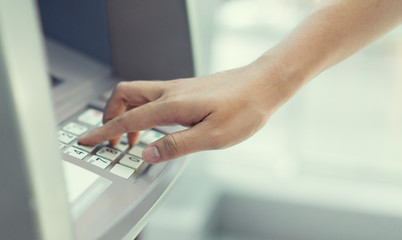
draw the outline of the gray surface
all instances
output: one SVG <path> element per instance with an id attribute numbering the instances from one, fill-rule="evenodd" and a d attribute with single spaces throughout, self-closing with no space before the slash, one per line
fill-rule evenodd
<path id="1" fill-rule="evenodd" d="M 69 239 L 73 233 L 71 229 L 67 206 L 67 197 L 65 193 L 55 135 L 55 126 L 49 89 L 50 82 L 45 63 L 44 51 L 40 48 L 41 40 L 38 23 L 34 19 L 32 2 L 2 1 L 0 8 L 1 54 L 3 64 L 5 53 L 12 57 L 12 61 L 7 60 L 7 64 L 1 67 L 1 109 L 1 125 L 2 129 L 1 144 L 2 160 L 13 166 L 0 169 L 2 192 L 0 200 L 2 238 L 9 239 Z M 176 179 L 183 166 L 183 161 L 179 160 L 149 167 L 145 173 L 134 181 L 128 181 L 100 169 L 86 162 L 63 155 L 64 160 L 93 172 L 113 182 L 93 204 L 86 209 L 73 223 L 76 239 L 133 239 L 145 224 L 149 213 L 154 208 Z M 106 89 L 110 89 L 118 80 L 110 75 L 110 67 L 89 56 L 86 52 L 79 48 L 73 49 L 55 42 L 48 44 L 50 72 L 64 82 L 53 89 L 54 105 L 57 120 L 59 124 L 68 119 L 71 115 L 82 111 L 90 101 L 96 101 Z M 163 62 L 143 61 L 147 67 L 147 72 L 152 76 L 154 68 L 168 69 L 170 73 L 181 73 L 192 74 L 191 49 L 189 44 L 186 51 L 178 51 L 174 57 L 184 56 L 190 57 L 190 64 L 186 61 L 186 65 L 175 64 L 168 67 Z M 139 43 L 124 46 L 130 51 L 143 48 Z M 183 22 L 181 26 L 186 25 L 184 4 L 179 8 Z M 16 3 L 10 9 L 2 4 Z M 12 16 L 16 19 L 5 20 L 3 16 Z M 184 32 L 182 36 L 188 36 L 188 32 Z M 154 4 L 149 11 L 156 9 Z M 167 37 L 172 32 L 165 32 Z M 29 45 L 24 41 L 29 38 Z M 159 74 L 167 73 L 160 70 Z M 12 81 L 5 81 L 12 77 Z"/>
<path id="2" fill-rule="evenodd" d="M 186 4 L 184 0 L 156 0 L 138 1 L 115 0 L 107 2 L 109 18 L 109 26 L 113 68 L 115 75 L 124 78 L 134 80 L 156 80 L 162 80 L 186 77 L 192 77 L 194 74 L 192 52 L 190 38 L 188 21 L 186 11 Z"/>
<path id="3" fill-rule="evenodd" d="M 87 55 L 92 57 L 105 64 L 111 65 L 110 46 L 108 32 L 108 28 L 106 4 L 106 0 L 93 1 L 89 0 L 72 1 L 64 0 L 38 0 L 39 7 L 44 31 L 46 35 L 62 42 L 72 48 L 77 49 Z"/>
<path id="4" fill-rule="evenodd" d="M 34 214 L 29 206 L 30 197 L 28 180 L 26 177 L 26 170 L 24 164 L 24 154 L 16 147 L 22 145 L 21 138 L 21 134 L 16 119 L 16 107 L 13 103 L 13 98 L 9 82 L 10 78 L 8 74 L 2 48 L 3 46 L 1 39 L 0 40 L 0 123 L 0 152 L 2 153 L 1 160 L 3 167 L 0 168 L 0 187 L 1 191 L 0 198 L 0 231 L 3 236 L 18 239 L 37 239 L 36 232 L 36 227 L 34 219 Z M 16 228 L 19 224 L 22 227 Z"/>
<path id="5" fill-rule="evenodd" d="M 0 169 L 0 230 L 2 239 L 71 239 L 72 235 L 67 204 L 67 196 L 65 192 L 58 152 L 57 153 L 54 133 L 55 125 L 51 112 L 50 95 L 48 79 L 34 1 L 14 1 L 0 0 L 0 132 L 0 149 L 2 165 Z"/>
<path id="6" fill-rule="evenodd" d="M 395 240 L 400 239 L 402 235 L 402 219 L 398 217 L 386 216 L 336 208 L 317 206 L 278 199 L 259 199 L 246 196 L 242 194 L 230 193 L 222 196 L 211 216 L 209 232 L 212 240 L 216 236 L 248 236 L 252 239 L 309 240 L 321 239 L 336 240 L 342 239 L 367 240 L 376 240 L 380 239 Z"/>

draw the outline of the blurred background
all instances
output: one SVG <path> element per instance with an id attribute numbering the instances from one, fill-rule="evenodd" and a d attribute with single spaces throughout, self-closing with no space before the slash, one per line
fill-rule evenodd
<path id="1" fill-rule="evenodd" d="M 319 75 L 279 110 L 262 130 L 246 141 L 229 149 L 193 154 L 188 159 L 188 165 L 184 173 L 161 206 L 157 210 L 143 233 L 143 238 L 147 240 L 160 239 L 265 239 L 280 240 L 303 239 L 400 239 L 402 226 L 402 29 L 399 27 L 375 43 L 367 47 L 357 54 Z M 285 37 L 314 7 L 320 1 L 308 0 L 190 0 L 191 16 L 197 49 L 196 62 L 199 76 L 248 64 Z"/>

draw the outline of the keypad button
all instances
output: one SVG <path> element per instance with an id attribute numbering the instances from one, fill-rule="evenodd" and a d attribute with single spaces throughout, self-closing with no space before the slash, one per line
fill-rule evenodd
<path id="1" fill-rule="evenodd" d="M 120 164 L 115 164 L 115 165 L 110 171 L 110 172 L 123 178 L 128 179 L 135 171 L 134 169 L 130 168 L 127 167 Z"/>
<path id="2" fill-rule="evenodd" d="M 163 137 L 165 135 L 157 131 L 153 130 L 150 130 L 146 132 L 140 140 L 142 142 L 147 145 Z"/>
<path id="3" fill-rule="evenodd" d="M 68 144 L 72 142 L 76 137 L 75 135 L 71 134 L 61 130 L 59 130 L 57 134 L 59 136 L 57 136 L 59 141 L 63 143 Z"/>
<path id="4" fill-rule="evenodd" d="M 107 146 L 103 147 L 98 151 L 97 151 L 96 155 L 106 158 L 112 161 L 114 161 L 121 153 L 122 152 L 111 147 L 105 147 Z"/>
<path id="5" fill-rule="evenodd" d="M 139 168 L 144 161 L 140 159 L 130 155 L 126 155 L 118 162 L 121 164 L 131 168 L 135 169 Z"/>
<path id="6" fill-rule="evenodd" d="M 119 144 L 113 147 L 114 148 L 118 150 L 123 152 L 127 150 L 129 148 L 129 144 L 124 142 L 120 142 Z"/>
<path id="7" fill-rule="evenodd" d="M 78 120 L 85 123 L 95 126 L 96 126 L 101 123 L 103 115 L 104 114 L 100 111 L 93 109 L 88 109 L 78 117 Z"/>
<path id="8" fill-rule="evenodd" d="M 65 153 L 79 159 L 83 160 L 88 154 L 88 153 L 84 151 L 74 147 L 71 147 L 67 149 L 64 153 Z"/>
<path id="9" fill-rule="evenodd" d="M 103 169 L 107 168 L 111 163 L 112 162 L 108 160 L 97 156 L 92 156 L 92 157 L 88 159 L 88 162 L 94 165 Z"/>
<path id="10" fill-rule="evenodd" d="M 135 172 L 140 170 L 145 167 L 145 162 L 142 158 L 142 154 L 144 150 L 144 144 L 148 144 L 149 144 L 165 136 L 164 134 L 154 130 L 146 130 L 140 132 L 140 141 L 142 144 L 134 146 L 129 144 L 127 134 L 122 134 L 121 141 L 118 145 L 112 147 L 106 143 L 95 146 L 85 146 L 78 143 L 77 138 L 94 128 L 102 126 L 102 121 L 103 113 L 93 108 L 89 108 L 74 118 L 65 123 L 62 127 L 60 127 L 57 133 L 60 151 L 75 158 L 83 160 L 102 169 L 105 169 L 116 175 L 125 179 L 129 179 Z"/>
<path id="11" fill-rule="evenodd" d="M 82 145 L 77 142 L 74 142 L 73 146 L 80 149 L 85 151 L 89 153 L 90 153 L 98 146 L 86 146 Z"/>
<path id="12" fill-rule="evenodd" d="M 82 125 L 78 124 L 74 122 L 71 122 L 69 123 L 63 127 L 63 131 L 64 130 L 68 132 L 72 133 L 76 135 L 81 135 L 87 131 L 88 129 L 88 128 Z"/>
<path id="13" fill-rule="evenodd" d="M 133 147 L 128 153 L 137 157 L 142 158 L 142 155 L 144 148 L 140 146 L 137 145 Z"/>
<path id="14" fill-rule="evenodd" d="M 123 134 L 121 137 L 121 142 L 128 143 L 128 138 L 127 134 Z"/>

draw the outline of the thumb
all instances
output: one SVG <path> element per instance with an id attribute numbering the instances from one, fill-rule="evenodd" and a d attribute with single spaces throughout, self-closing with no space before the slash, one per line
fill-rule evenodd
<path id="1" fill-rule="evenodd" d="M 150 144 L 144 149 L 143 154 L 143 159 L 150 163 L 157 163 L 166 161 L 178 158 L 185 155 L 196 152 L 209 149 L 211 147 L 208 138 L 204 137 L 206 136 L 205 124 L 199 123 L 191 128 L 181 131 L 177 132 L 167 135 L 156 141 Z"/>

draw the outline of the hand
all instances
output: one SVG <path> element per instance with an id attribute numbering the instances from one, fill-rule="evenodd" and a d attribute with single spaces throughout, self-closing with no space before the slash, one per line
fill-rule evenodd
<path id="1" fill-rule="evenodd" d="M 167 135 L 146 147 L 143 154 L 144 159 L 149 162 L 154 163 L 170 160 L 191 153 L 204 150 L 219 149 L 231 146 L 240 142 L 251 136 L 265 124 L 271 114 L 283 101 L 282 93 L 276 91 L 281 84 L 276 84 L 277 81 L 266 81 L 267 73 L 259 74 L 258 67 L 249 64 L 249 66 L 204 77 L 154 82 L 145 81 L 123 82 L 118 84 L 106 107 L 104 115 L 104 125 L 79 138 L 80 143 L 86 145 L 94 145 L 109 140 L 111 145 L 117 144 L 122 134 L 127 132 L 130 144 L 135 143 L 139 136 L 138 131 L 148 129 L 155 126 L 178 125 L 190 127 L 185 130 Z M 275 73 L 269 75 L 274 79 Z"/>
<path id="2" fill-rule="evenodd" d="M 129 143 L 134 143 L 139 138 L 138 131 L 151 128 L 158 125 L 171 125 L 178 124 L 190 127 L 186 130 L 168 135 L 147 146 L 142 155 L 146 161 L 155 163 L 170 160 L 191 153 L 203 150 L 224 148 L 240 142 L 251 136 L 264 125 L 273 112 L 306 83 L 322 71 L 335 64 L 400 24 L 402 20 L 400 12 L 402 8 L 402 1 L 361 0 L 357 1 L 334 0 L 323 3 L 308 17 L 284 40 L 253 63 L 245 67 L 205 77 L 185 79 L 163 82 L 126 82 L 120 83 L 106 106 L 103 126 L 78 139 L 83 145 L 95 145 L 107 140 L 113 145 L 119 142 L 121 134 L 128 132 Z"/>

